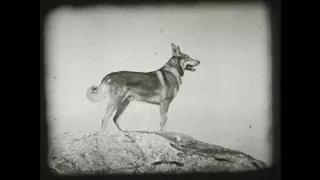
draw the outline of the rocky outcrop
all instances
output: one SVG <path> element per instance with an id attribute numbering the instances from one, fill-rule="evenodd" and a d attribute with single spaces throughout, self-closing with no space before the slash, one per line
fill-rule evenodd
<path id="1" fill-rule="evenodd" d="M 202 142 L 184 134 L 172 132 L 120 132 L 115 132 L 101 134 L 97 132 L 86 133 L 82 132 L 76 133 L 65 133 L 58 137 L 52 138 L 50 145 L 49 158 L 49 166 L 53 172 L 60 174 L 124 174 L 167 173 L 209 172 L 233 172 L 255 170 L 266 168 L 268 166 L 263 162 L 258 160 L 242 152 L 229 149 L 223 147 Z"/>

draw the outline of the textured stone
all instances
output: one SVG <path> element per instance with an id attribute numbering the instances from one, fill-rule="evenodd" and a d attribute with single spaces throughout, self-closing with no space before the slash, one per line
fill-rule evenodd
<path id="1" fill-rule="evenodd" d="M 114 174 L 172 173 L 201 172 L 230 172 L 254 170 L 262 169 L 268 167 L 265 163 L 254 158 L 242 152 L 229 149 L 223 147 L 202 142 L 184 134 L 172 132 L 123 132 L 119 131 L 114 133 L 105 133 L 101 134 L 97 132 L 87 133 L 80 132 L 78 133 L 65 133 L 58 137 L 52 138 L 49 155 L 49 164 L 53 172 L 60 174 L 97 174 L 101 173 Z"/>

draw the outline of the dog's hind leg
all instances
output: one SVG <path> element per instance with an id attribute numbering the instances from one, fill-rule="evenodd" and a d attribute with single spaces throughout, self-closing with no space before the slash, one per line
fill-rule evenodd
<path id="1" fill-rule="evenodd" d="M 165 125 L 167 121 L 167 115 L 168 111 L 171 101 L 172 100 L 164 100 L 164 101 L 160 103 L 160 116 L 161 120 L 160 121 L 161 131 L 165 131 Z"/>
<path id="2" fill-rule="evenodd" d="M 105 130 L 106 128 L 106 124 L 107 125 L 109 120 L 116 109 L 117 108 L 113 107 L 114 106 L 110 104 L 109 106 L 109 103 L 106 109 L 106 112 L 102 120 L 101 127 L 101 132 L 102 134 Z"/>
<path id="3" fill-rule="evenodd" d="M 109 120 L 116 110 L 120 101 L 120 99 L 119 98 L 112 100 L 110 102 L 109 101 L 106 108 L 106 112 L 103 118 L 101 125 L 101 131 L 103 134 L 104 130 L 105 132 L 106 126 Z"/>
<path id="4" fill-rule="evenodd" d="M 116 111 L 116 113 L 113 119 L 114 122 L 120 131 L 122 131 L 122 130 L 119 125 L 118 120 L 118 119 L 125 110 L 127 107 L 130 101 L 127 99 L 125 100 L 123 100 L 119 105 Z"/>

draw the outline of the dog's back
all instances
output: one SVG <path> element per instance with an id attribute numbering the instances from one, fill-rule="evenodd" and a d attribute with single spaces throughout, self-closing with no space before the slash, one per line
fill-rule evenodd
<path id="1" fill-rule="evenodd" d="M 117 95 L 123 96 L 121 95 L 127 96 L 130 100 L 143 101 L 154 104 L 158 104 L 160 100 L 161 86 L 161 85 L 155 73 L 156 72 L 135 72 L 125 71 L 121 71 L 119 72 L 111 73 L 104 83 L 109 84 L 107 85 L 111 87 L 110 91 L 118 91 Z"/>
<path id="2" fill-rule="evenodd" d="M 120 72 L 115 72 L 108 75 L 106 79 L 106 83 L 112 86 L 118 86 L 116 85 L 125 86 L 131 89 L 142 89 L 140 90 L 146 89 L 150 91 L 153 91 L 160 87 L 160 84 L 155 72 L 140 72 L 122 71 L 118 71 Z"/>

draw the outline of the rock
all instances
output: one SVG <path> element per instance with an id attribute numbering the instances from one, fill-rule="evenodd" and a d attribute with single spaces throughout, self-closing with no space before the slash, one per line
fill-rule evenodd
<path id="1" fill-rule="evenodd" d="M 60 174 L 119 174 L 172 173 L 203 172 L 230 172 L 254 170 L 262 169 L 268 167 L 265 163 L 254 158 L 242 152 L 229 149 L 223 147 L 202 142 L 184 134 L 172 132 L 145 132 L 147 131 L 132 132 L 128 131 L 124 132 L 106 133 L 101 134 L 97 132 L 87 133 L 82 132 L 74 133 L 66 133 L 52 139 L 50 146 L 49 157 L 49 166 L 53 172 Z"/>

